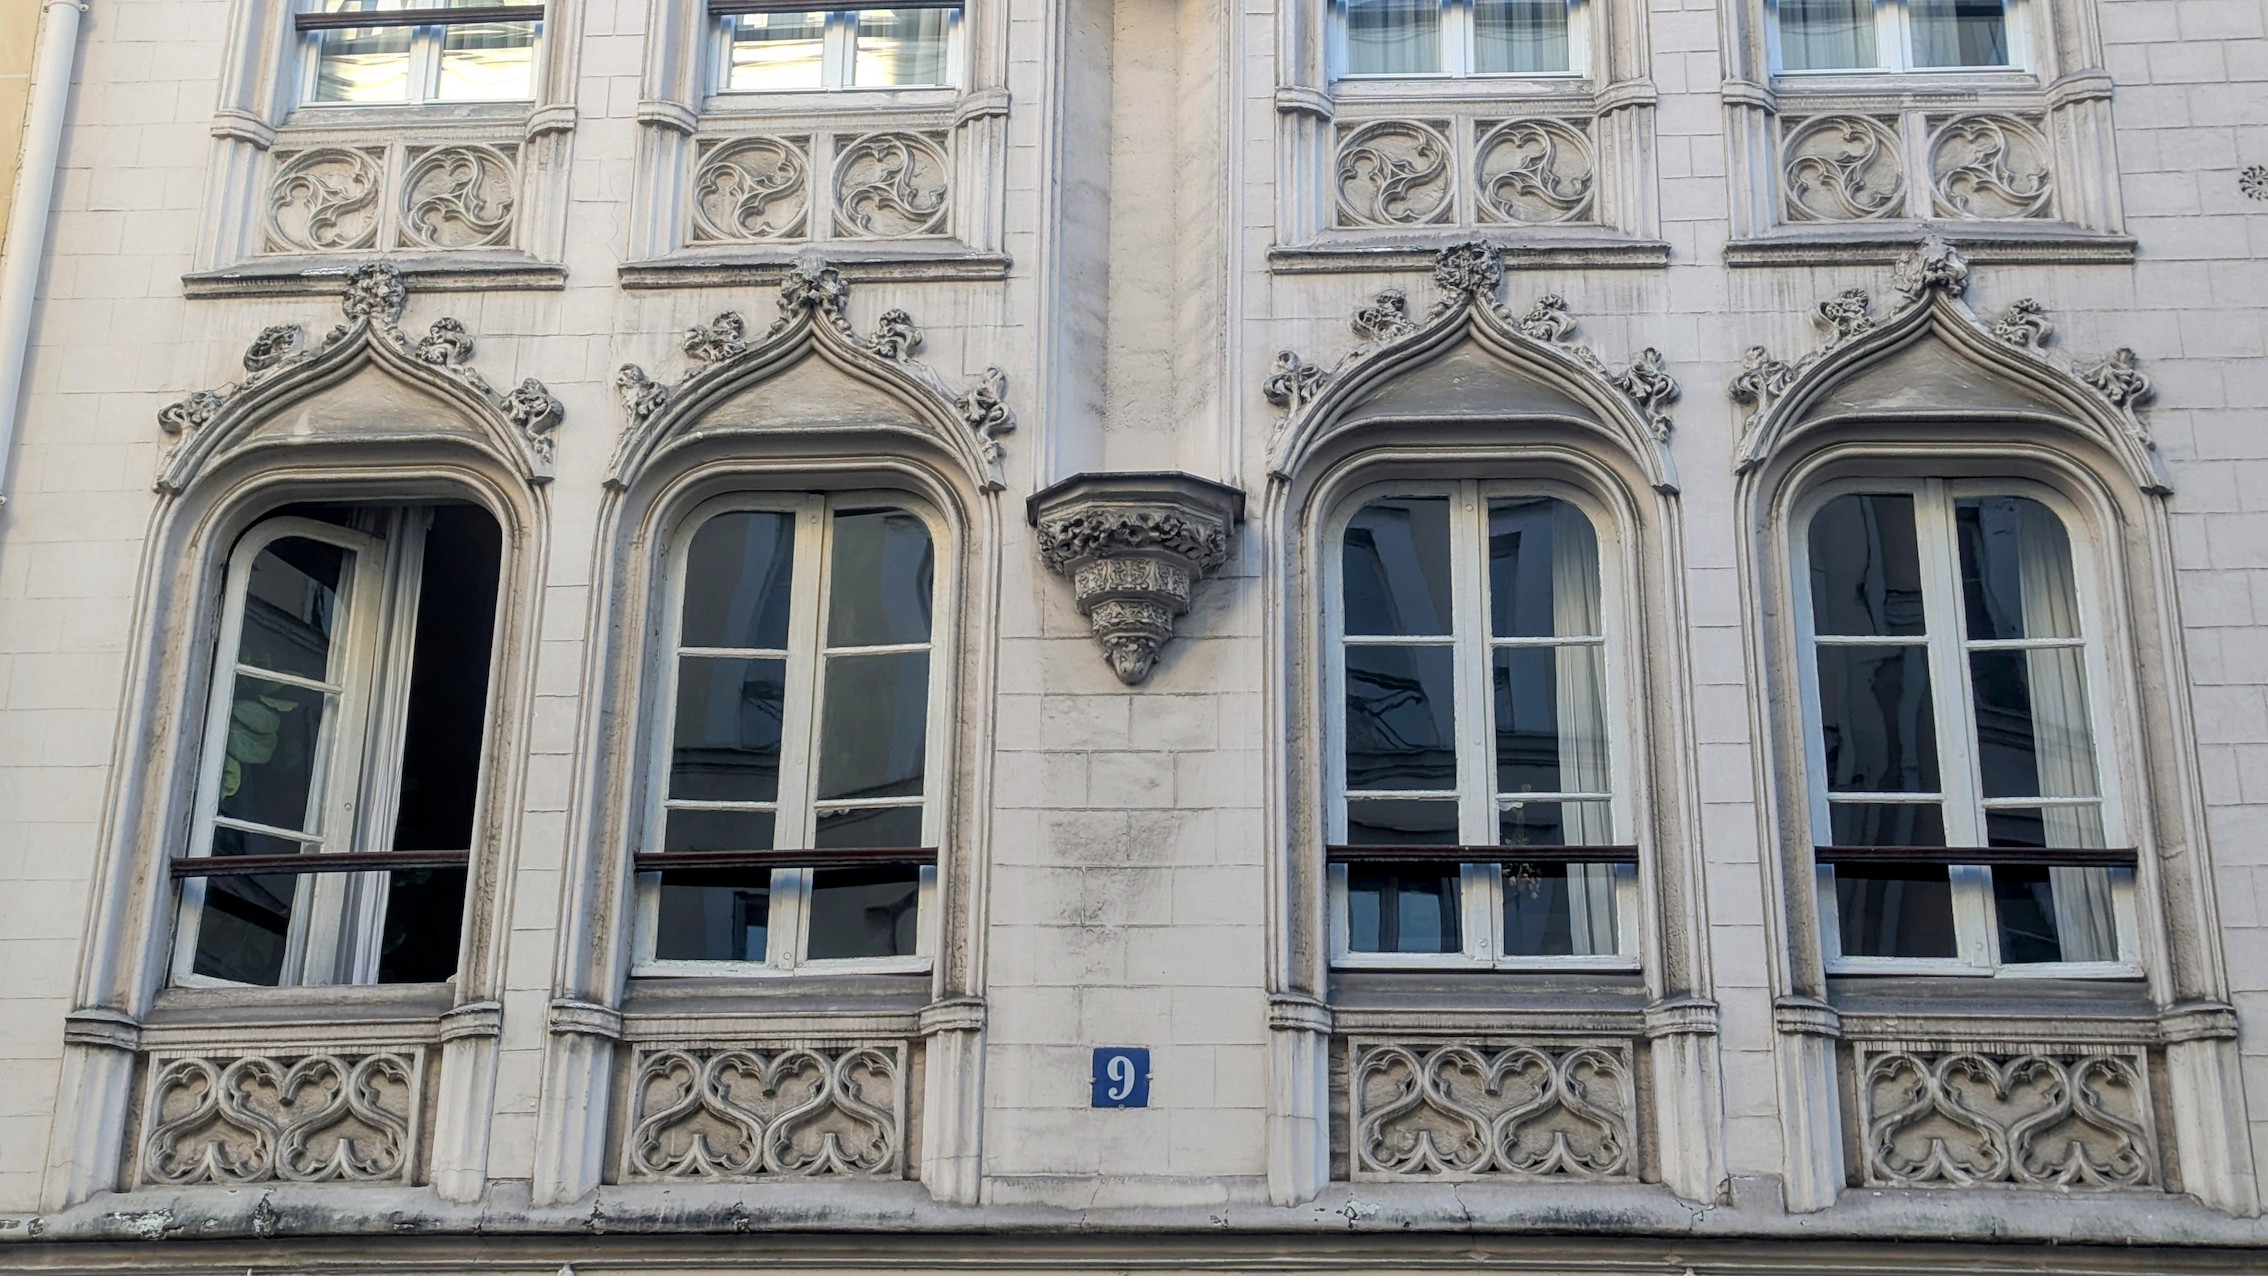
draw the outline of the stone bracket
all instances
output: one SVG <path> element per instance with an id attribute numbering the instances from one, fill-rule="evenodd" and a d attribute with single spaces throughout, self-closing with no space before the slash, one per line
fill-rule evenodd
<path id="1" fill-rule="evenodd" d="M 1034 494 L 1027 503 L 1028 519 L 1037 530 L 1045 566 L 1073 581 L 1076 602 L 1121 681 L 1131 685 L 1144 681 L 1173 632 L 1175 618 L 1188 612 L 1194 585 L 1227 561 L 1232 528 L 1243 519 L 1243 491 L 1178 471 L 1077 474 Z"/>

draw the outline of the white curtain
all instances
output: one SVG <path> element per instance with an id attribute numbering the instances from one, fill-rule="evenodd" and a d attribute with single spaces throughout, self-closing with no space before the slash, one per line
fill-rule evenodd
<path id="1" fill-rule="evenodd" d="M 2097 782 L 2087 715 L 2082 653 L 2077 647 L 2034 648 L 2026 653 L 2039 795 L 2047 798 L 2097 796 Z M 2024 634 L 2027 639 L 2079 637 L 2079 608 L 2066 534 L 2056 514 L 2034 501 L 2020 500 L 2017 536 Z M 2055 918 L 2064 961 L 2113 961 L 2118 957 L 2108 868 L 2059 867 L 2049 869 Z M 2088 805 L 2043 806 L 2043 833 L 2048 846 L 2069 848 L 2097 847 L 2103 844 L 2098 806 Z"/>
<path id="2" fill-rule="evenodd" d="M 1873 67 L 1876 63 L 1874 0 L 1778 0 L 1777 8 L 1781 63 L 1786 70 L 1829 70 Z"/>
<path id="3" fill-rule="evenodd" d="M 1563 791 L 1607 792 L 1610 784 L 1606 743 L 1602 646 L 1584 642 L 1554 648 L 1560 783 Z M 1553 634 L 1560 637 L 1595 637 L 1602 633 L 1598 546 L 1588 517 L 1569 503 L 1553 502 Z M 1569 865 L 1567 879 L 1573 951 L 1580 956 L 1616 953 L 1616 865 L 1607 864 Z M 1602 802 L 1562 803 L 1562 828 L 1568 845 L 1605 845 L 1613 842 L 1610 806 Z"/>
<path id="4" fill-rule="evenodd" d="M 1440 72 L 1440 0 L 1346 0 L 1346 42 L 1347 72 L 1354 74 L 1426 74 Z"/>

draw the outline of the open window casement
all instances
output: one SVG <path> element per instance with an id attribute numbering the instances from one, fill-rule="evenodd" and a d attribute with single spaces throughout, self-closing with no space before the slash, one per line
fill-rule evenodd
<path id="1" fill-rule="evenodd" d="M 1808 505 L 1795 538 L 1812 797 L 1823 943 L 1834 972 L 2042 975 L 2138 975 L 2133 851 L 2118 849 L 2124 824 L 2112 763 L 2095 723 L 2106 694 L 2095 589 L 2073 518 L 2049 492 L 2014 486 L 1932 481 L 1845 486 Z"/>
<path id="2" fill-rule="evenodd" d="M 936 860 L 944 809 L 930 759 L 942 755 L 932 656 L 943 626 L 933 521 L 896 494 L 727 497 L 700 510 L 672 549 L 662 692 L 645 835 L 638 851 L 638 974 L 788 974 L 796 971 L 913 972 L 927 970 L 934 947 Z"/>
<path id="3" fill-rule="evenodd" d="M 230 555 L 204 740 L 194 827 L 186 854 L 171 865 L 183 885 L 172 975 L 182 985 L 312 985 L 441 980 L 455 971 L 484 735 L 500 550 L 495 520 L 471 506 L 305 507 L 255 524 Z"/>

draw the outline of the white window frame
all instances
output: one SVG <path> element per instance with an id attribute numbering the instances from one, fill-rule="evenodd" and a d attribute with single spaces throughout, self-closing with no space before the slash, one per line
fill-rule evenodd
<path id="1" fill-rule="evenodd" d="M 387 849 L 398 813 L 400 775 L 429 506 L 381 506 L 385 533 L 375 535 L 316 520 L 287 516 L 264 519 L 245 534 L 230 555 L 208 704 L 192 835 L 185 857 L 210 857 L 218 809 L 251 567 L 260 553 L 279 540 L 301 538 L 337 545 L 353 553 L 339 594 L 346 614 L 330 648 L 331 674 L 324 682 L 262 669 L 248 674 L 338 696 L 338 711 L 327 717 L 318 747 L 323 755 L 310 789 L 311 835 L 232 819 L 228 825 L 317 847 L 313 853 Z M 376 981 L 390 873 L 379 869 L 368 873 L 299 873 L 279 986 L 369 984 Z M 240 987 L 238 982 L 197 974 L 194 967 L 209 879 L 193 875 L 182 880 L 172 964 L 173 983 L 193 987 Z"/>
<path id="2" fill-rule="evenodd" d="M 1385 497 L 1447 496 L 1450 506 L 1453 635 L 1447 641 L 1397 637 L 1358 641 L 1355 645 L 1453 645 L 1459 782 L 1455 791 L 1392 793 L 1366 791 L 1366 795 L 1440 800 L 1454 796 L 1459 808 L 1460 840 L 1465 845 L 1493 845 L 1499 835 L 1490 655 L 1498 647 L 1570 645 L 1558 638 L 1498 638 L 1493 635 L 1487 601 L 1487 506 L 1491 500 L 1548 497 L 1568 502 L 1590 520 L 1598 548 L 1603 692 L 1610 787 L 1607 795 L 1613 838 L 1626 838 L 1633 827 L 1622 654 L 1628 620 L 1623 541 L 1619 524 L 1606 509 L 1579 488 L 1551 481 L 1466 480 L 1381 482 L 1350 493 L 1333 511 L 1324 541 L 1323 669 L 1326 842 L 1339 845 L 1346 840 L 1345 665 L 1343 545 L 1347 527 L 1365 505 Z M 1618 866 L 1615 897 L 1617 951 L 1612 954 L 1513 957 L 1502 953 L 1505 869 L 1500 864 L 1468 863 L 1460 871 L 1462 953 L 1377 953 L 1352 951 L 1347 865 L 1331 865 L 1329 874 L 1330 944 L 1332 966 L 1345 969 L 1637 970 L 1640 877 L 1636 867 Z M 1597 799 L 1598 794 L 1533 794 L 1526 800 Z"/>
<path id="3" fill-rule="evenodd" d="M 531 47 L 528 91 L 525 96 L 506 98 L 443 98 L 438 95 L 446 26 L 438 24 L 403 25 L 411 34 L 408 78 L 413 93 L 398 102 L 357 102 L 323 101 L 316 98 L 320 73 L 320 31 L 294 31 L 299 49 L 299 89 L 296 108 L 324 110 L 363 110 L 441 106 L 475 106 L 492 103 L 531 103 L 537 99 L 545 70 L 546 32 L 550 24 L 549 1 L 546 16 L 537 21 Z M 292 8 L 293 14 L 324 12 L 314 6 L 320 0 L 302 0 Z M 416 0 L 438 6 L 441 0 Z"/>
<path id="4" fill-rule="evenodd" d="M 815 8 L 798 12 L 824 12 L 820 85 L 794 89 L 734 89 L 730 87 L 732 41 L 728 30 L 735 15 L 704 13 L 709 51 L 711 93 L 724 99 L 827 93 L 904 93 L 957 89 L 963 78 L 965 6 L 939 7 L 949 13 L 944 60 L 946 80 L 932 84 L 854 84 L 857 26 L 861 8 Z M 890 8 L 888 4 L 874 4 L 865 8 Z"/>
<path id="5" fill-rule="evenodd" d="M 1914 66 L 1909 0 L 1873 0 L 1878 64 L 1867 67 L 1787 69 L 1784 64 L 1779 16 L 1780 0 L 1763 0 L 1769 12 L 1765 28 L 1770 66 L 1775 75 L 1793 78 L 1891 74 L 1932 76 L 2027 71 L 2032 68 L 2030 0 L 2004 0 L 2009 61 L 1997 65 L 1926 67 Z"/>
<path id="6" fill-rule="evenodd" d="M 1829 644 L 1926 646 L 1946 843 L 1956 847 L 1984 847 L 1984 812 L 1993 807 L 2038 807 L 2037 798 L 1985 799 L 1976 734 L 1969 656 L 1971 651 L 2026 644 L 1969 640 L 1960 573 L 1954 503 L 1966 497 L 2017 496 L 2039 501 L 2062 521 L 2070 551 L 2082 633 L 2073 645 L 2080 649 L 2105 846 L 2128 845 L 2117 758 L 2105 725 L 2110 686 L 2103 635 L 2104 599 L 2090 523 L 2069 500 L 2045 485 L 2016 480 L 1887 479 L 1843 479 L 1819 486 L 1794 507 L 1789 542 L 1792 605 L 1797 629 L 1813 843 L 1832 845 L 1814 621 L 1809 578 L 1809 536 L 1812 520 L 1827 503 L 1846 494 L 1896 494 L 1912 496 L 1924 593 L 1924 637 L 1827 637 Z M 1950 869 L 1957 956 L 1948 959 L 1842 955 L 1834 867 L 1818 863 L 1815 872 L 1822 951 L 1829 974 L 1917 974 L 2012 978 L 2132 978 L 2140 975 L 2135 871 L 2111 869 L 2114 922 L 2120 961 L 2003 964 L 1989 865 L 1964 865 Z M 1938 626 L 1949 615 L 1950 632 Z"/>
<path id="7" fill-rule="evenodd" d="M 1334 80 L 1361 82 L 1420 80 L 1558 80 L 1587 78 L 1590 73 L 1590 10 L 1602 0 L 1568 0 L 1568 66 L 1562 71 L 1488 72 L 1475 71 L 1473 0 L 1440 0 L 1440 70 L 1432 72 L 1388 73 L 1357 73 L 1349 71 L 1346 0 L 1330 0 L 1329 62 Z"/>
<path id="8" fill-rule="evenodd" d="M 901 490 L 862 490 L 815 493 L 732 493 L 700 504 L 682 521 L 669 545 L 650 716 L 646 801 L 635 851 L 662 846 L 666 813 L 670 806 L 728 808 L 737 804 L 675 801 L 667 797 L 680 653 L 785 659 L 781 775 L 774 810 L 774 846 L 783 850 L 810 847 L 818 811 L 816 752 L 825 705 L 821 665 L 828 656 L 915 650 L 924 644 L 829 649 L 823 647 L 833 553 L 833 515 L 837 510 L 886 507 L 920 519 L 930 535 L 933 556 L 931 625 L 921 842 L 945 855 L 946 785 L 940 775 L 948 756 L 942 652 L 953 650 L 948 529 L 934 509 Z M 788 648 L 776 649 L 681 648 L 680 641 L 687 561 L 693 538 L 712 517 L 739 511 L 781 512 L 796 515 Z M 824 868 L 773 868 L 769 880 L 766 954 L 763 962 L 656 959 L 661 873 L 637 872 L 634 976 L 792 976 L 798 973 L 927 973 L 937 948 L 937 865 L 919 868 L 915 953 L 906 956 L 807 959 L 811 876 Z M 911 805 L 905 799 L 827 800 L 826 808 Z"/>

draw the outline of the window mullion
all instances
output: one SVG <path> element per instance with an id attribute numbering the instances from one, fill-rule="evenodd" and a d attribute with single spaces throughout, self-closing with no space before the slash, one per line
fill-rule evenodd
<path id="1" fill-rule="evenodd" d="M 1452 612 L 1458 733 L 1458 793 L 1460 840 L 1469 845 L 1492 844 L 1496 839 L 1493 701 L 1490 680 L 1489 620 L 1486 599 L 1486 513 L 1477 483 L 1468 479 L 1457 485 L 1452 513 Z M 1499 869 L 1489 865 L 1468 868 L 1461 874 L 1464 885 L 1465 955 L 1492 962 L 1502 948 L 1497 935 Z"/>
<path id="2" fill-rule="evenodd" d="M 1877 0 L 1876 15 L 1878 52 L 1877 63 L 1888 69 L 1898 71 L 1911 70 L 1913 63 L 1910 35 L 1911 26 L 1905 0 Z"/>
<path id="3" fill-rule="evenodd" d="M 854 78 L 857 10 L 836 10 L 828 13 L 823 32 L 822 52 L 823 60 L 823 86 L 828 89 L 840 89 L 852 87 Z"/>
<path id="4" fill-rule="evenodd" d="M 817 755 L 824 663 L 822 655 L 828 510 L 825 497 L 811 496 L 799 503 L 790 610 L 789 653 L 786 666 L 783 743 L 774 830 L 774 846 L 801 850 L 813 845 L 815 820 L 813 804 L 819 774 Z M 810 870 L 806 869 L 774 870 L 770 878 L 768 964 L 792 970 L 801 958 Z"/>
<path id="5" fill-rule="evenodd" d="M 1957 533 L 1951 499 L 1943 480 L 1929 480 L 1916 495 L 1916 527 L 1921 549 L 1935 724 L 1938 737 L 1939 779 L 1948 844 L 1959 846 L 1983 846 L 1984 836 L 1972 698 L 1965 645 L 1966 621 L 1961 599 Z M 1950 870 L 1957 941 L 1963 960 L 1973 965 L 1994 965 L 1996 954 L 1989 868 L 1961 867 Z"/>
<path id="6" fill-rule="evenodd" d="M 1474 26 L 1471 20 L 1471 0 L 1442 0 L 1440 28 L 1440 64 L 1444 73 L 1452 77 L 1463 78 L 1469 76 L 1474 62 Z"/>

